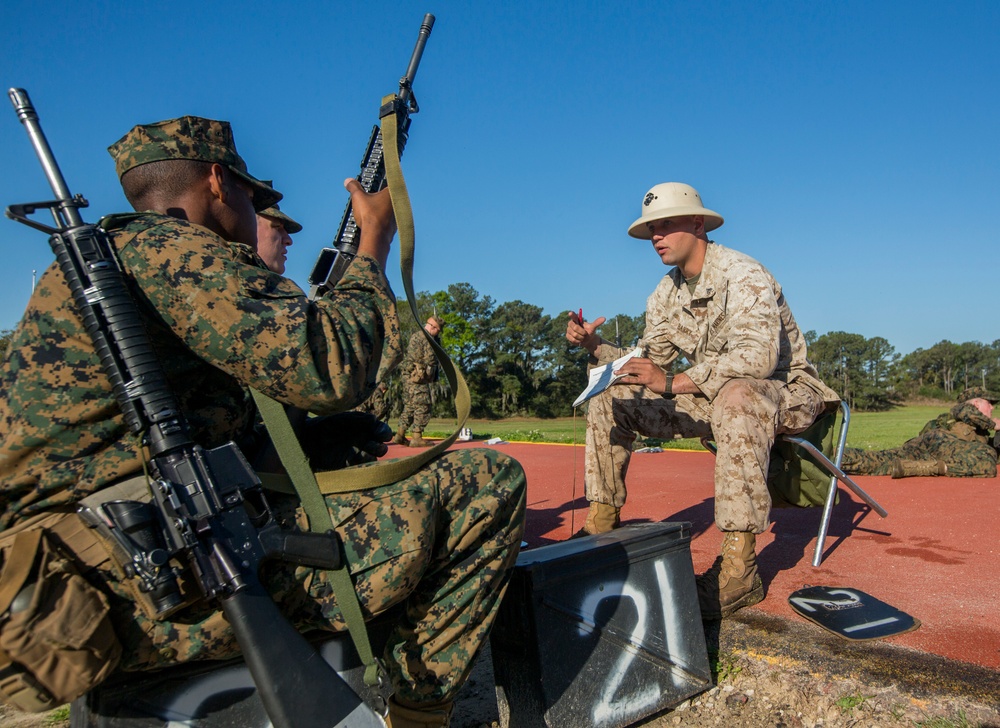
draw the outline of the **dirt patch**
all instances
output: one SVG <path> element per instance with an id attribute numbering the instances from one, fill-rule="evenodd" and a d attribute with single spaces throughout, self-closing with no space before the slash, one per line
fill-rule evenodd
<path id="1" fill-rule="evenodd" d="M 1000 728 L 1000 695 L 995 694 L 1000 675 L 995 671 L 948 660 L 884 643 L 847 643 L 810 625 L 795 623 L 748 609 L 737 618 L 706 628 L 716 680 L 715 687 L 639 724 L 645 728 L 740 726 L 744 728 L 852 728 L 893 726 L 931 728 Z M 495 728 L 500 725 L 493 687 L 492 668 L 488 653 L 478 661 L 457 702 L 452 728 Z"/>
<path id="2" fill-rule="evenodd" d="M 709 690 L 637 725 L 649 728 L 740 726 L 744 728 L 852 728 L 889 726 L 931 728 L 1000 728 L 1000 697 L 995 689 L 1000 680 L 998 672 L 904 648 L 885 642 L 849 643 L 808 624 L 777 618 L 755 610 L 744 610 L 734 619 L 705 628 L 716 684 Z M 479 658 L 457 700 L 451 728 L 496 728 L 499 724 L 491 658 L 488 648 Z M 65 710 L 30 716 L 0 705 L 0 726 L 15 728 L 47 728 L 67 726 Z"/>
<path id="3" fill-rule="evenodd" d="M 798 661 L 757 654 L 725 655 L 720 662 L 720 674 L 715 688 L 642 725 L 659 727 L 676 726 L 742 726 L 746 728 L 771 728 L 778 725 L 792 728 L 874 726 L 935 726 L 939 728 L 1000 725 L 1000 712 L 960 696 L 918 697 L 894 683 L 876 685 L 850 676 L 832 676 L 816 672 L 808 665 Z"/>
<path id="4" fill-rule="evenodd" d="M 69 726 L 68 713 L 68 707 L 58 708 L 50 712 L 37 714 L 20 712 L 6 705 L 0 704 L 0 725 L 4 728 L 62 728 Z"/>

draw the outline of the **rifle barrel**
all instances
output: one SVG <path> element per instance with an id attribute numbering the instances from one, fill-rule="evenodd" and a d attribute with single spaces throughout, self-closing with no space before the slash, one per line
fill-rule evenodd
<path id="1" fill-rule="evenodd" d="M 408 103 L 409 99 L 412 94 L 411 86 L 414 79 L 427 41 L 429 37 L 435 21 L 435 16 L 430 13 L 426 13 L 420 27 L 417 41 L 406 72 L 400 84 L 400 89 L 399 98 L 404 103 Z"/>
<path id="2" fill-rule="evenodd" d="M 10 88 L 8 94 L 20 120 L 25 127 L 54 194 L 61 201 L 72 201 L 72 196 L 39 123 L 39 117 L 25 89 Z M 66 221 L 56 220 L 57 224 L 68 222 L 67 227 L 76 227 L 84 224 L 76 205 L 59 204 L 59 212 L 66 216 Z M 53 215 L 57 214 L 53 208 Z"/>

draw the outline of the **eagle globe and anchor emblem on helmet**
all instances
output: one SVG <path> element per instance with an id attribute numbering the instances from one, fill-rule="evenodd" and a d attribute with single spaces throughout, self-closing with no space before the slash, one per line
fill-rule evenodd
<path id="1" fill-rule="evenodd" d="M 724 223 L 721 215 L 704 207 L 697 191 L 688 184 L 675 182 L 659 183 L 648 190 L 643 198 L 641 216 L 628 227 L 628 235 L 634 238 L 648 240 L 652 239 L 651 224 L 662 219 L 690 216 L 701 216 L 704 220 L 704 232 L 715 230 Z"/>

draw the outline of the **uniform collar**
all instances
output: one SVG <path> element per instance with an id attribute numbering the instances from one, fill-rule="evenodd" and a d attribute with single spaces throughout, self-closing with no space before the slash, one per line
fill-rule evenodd
<path id="1" fill-rule="evenodd" d="M 713 264 L 716 257 L 717 246 L 713 241 L 709 240 L 701 273 L 693 293 L 689 293 L 687 284 L 678 266 L 671 270 L 670 274 L 679 290 L 679 296 L 685 304 L 701 300 L 707 300 L 714 297 L 718 288 L 713 275 L 715 268 Z"/>

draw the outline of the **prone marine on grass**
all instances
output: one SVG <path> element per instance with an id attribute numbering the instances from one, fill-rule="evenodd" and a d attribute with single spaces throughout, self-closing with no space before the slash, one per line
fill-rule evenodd
<path id="1" fill-rule="evenodd" d="M 894 478 L 922 476 L 977 477 L 991 478 L 997 476 L 999 419 L 993 417 L 994 406 L 1000 399 L 997 395 L 982 387 L 971 387 L 960 392 L 957 403 L 950 410 L 925 424 L 918 436 L 910 439 L 898 447 L 874 452 L 846 447 L 841 467 L 848 474 L 890 475 Z"/>
<path id="2" fill-rule="evenodd" d="M 234 440 L 252 463 L 265 448 L 249 388 L 255 388 L 284 404 L 315 414 L 299 432 L 314 471 L 341 468 L 359 448 L 381 456 L 387 449 L 373 417 L 369 427 L 342 427 L 341 417 L 371 392 L 380 363 L 398 361 L 400 345 L 395 299 L 383 272 L 396 227 L 388 191 L 367 195 L 355 179 L 346 183 L 361 232 L 358 255 L 334 290 L 312 302 L 295 283 L 268 269 L 257 250 L 257 212 L 270 209 L 282 195 L 249 174 L 227 122 L 188 116 L 133 128 L 109 149 L 133 213 L 104 217 L 101 222 L 117 249 L 147 328 L 197 442 L 209 448 Z M 144 448 L 131 435 L 60 271 L 54 263 L 39 280 L 0 369 L 0 549 L 8 550 L 13 532 L 44 526 L 108 603 L 116 648 L 101 669 L 146 670 L 180 662 L 230 657 L 238 647 L 221 612 L 200 601 L 161 621 L 144 614 L 131 582 L 74 512 L 79 500 L 126 482 L 144 481 Z M 409 478 L 380 489 L 326 497 L 366 619 L 404 604 L 383 656 L 394 690 L 389 709 L 390 726 L 448 726 L 453 699 L 490 629 L 522 538 L 526 479 L 517 462 L 493 450 L 463 450 L 442 455 Z M 271 594 L 302 631 L 345 629 L 326 571 L 278 564 L 263 575 Z M 272 507 L 286 527 L 307 525 L 296 498 L 273 494 Z"/>
<path id="3" fill-rule="evenodd" d="M 626 377 L 590 401 L 587 418 L 585 486 L 590 508 L 583 532 L 591 535 L 617 528 L 627 498 L 626 475 L 636 434 L 660 438 L 711 436 L 719 446 L 715 468 L 715 523 L 724 534 L 721 557 L 697 580 L 699 601 L 704 619 L 720 618 L 763 600 L 763 586 L 757 572 L 755 536 L 768 528 L 771 502 L 766 483 L 771 448 L 779 434 L 802 432 L 841 399 L 823 383 L 807 359 L 806 344 L 777 281 L 757 260 L 710 240 L 707 234 L 723 225 L 723 216 L 705 207 L 696 189 L 684 183 L 663 183 L 652 187 L 642 199 L 641 215 L 628 229 L 629 236 L 649 241 L 662 264 L 673 266 L 647 301 L 645 330 L 641 342 L 645 355 L 631 359 L 620 370 Z M 586 323 L 571 311 L 566 333 L 567 341 L 588 349 L 592 366 L 608 363 L 624 353 L 595 333 L 605 318 Z M 682 373 L 673 374 L 674 363 L 683 355 L 692 365 Z"/>

